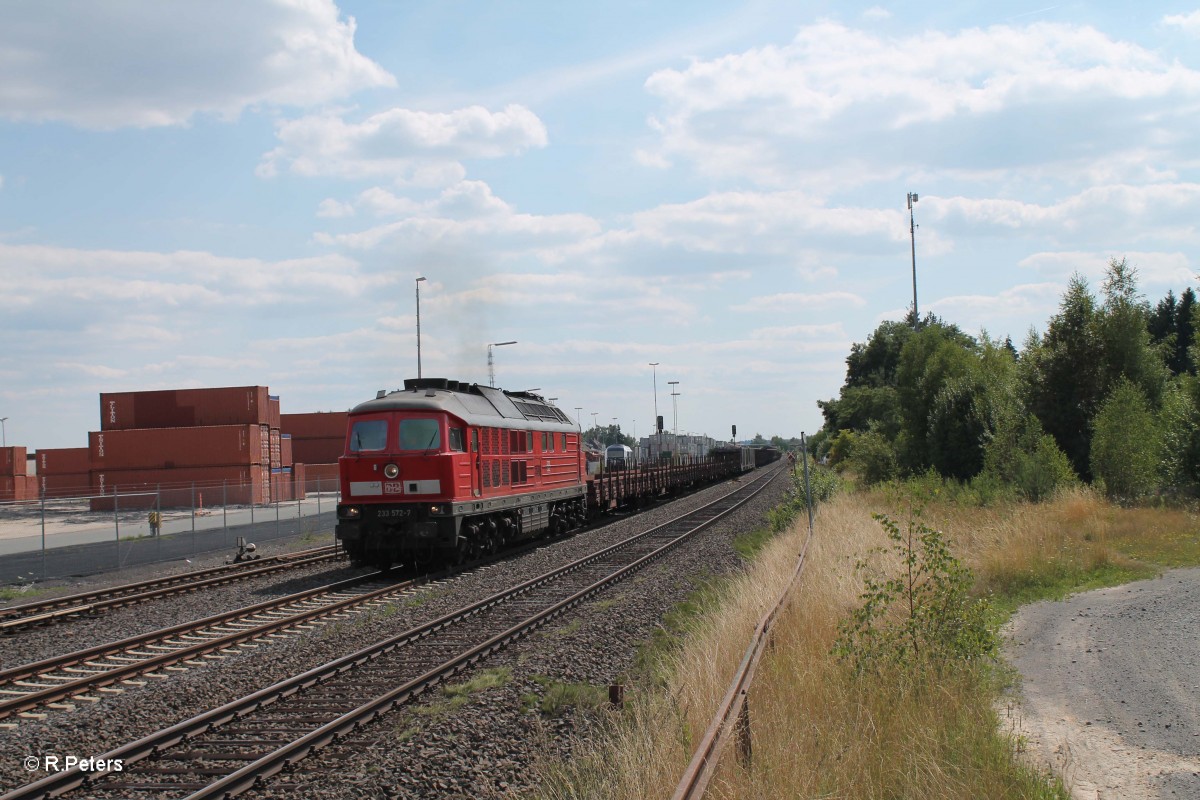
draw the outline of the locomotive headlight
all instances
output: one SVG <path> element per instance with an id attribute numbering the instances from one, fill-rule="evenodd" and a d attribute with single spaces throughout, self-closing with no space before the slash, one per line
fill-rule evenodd
<path id="1" fill-rule="evenodd" d="M 389 463 L 384 468 L 384 474 L 387 479 L 395 479 L 399 474 L 399 466 L 393 463 Z"/>
<path id="2" fill-rule="evenodd" d="M 442 507 L 438 505 L 431 505 L 429 508 L 429 513 L 435 515 L 440 514 L 442 510 Z"/>
<path id="3" fill-rule="evenodd" d="M 361 515 L 361 509 L 354 506 L 344 506 L 338 509 L 338 515 L 344 519 L 358 519 Z"/>

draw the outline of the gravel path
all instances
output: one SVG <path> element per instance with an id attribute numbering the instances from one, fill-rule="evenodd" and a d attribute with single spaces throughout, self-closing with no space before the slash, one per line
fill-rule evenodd
<path id="1" fill-rule="evenodd" d="M 1041 602 L 1025 607 L 1013 618 L 1005 653 L 1023 677 L 1021 706 L 1014 710 L 1014 728 L 1029 740 L 1031 753 L 1063 775 L 1076 800 L 1148 800 L 1200 797 L 1200 568 L 1170 571 L 1160 578 L 1081 594 L 1062 602 Z"/>

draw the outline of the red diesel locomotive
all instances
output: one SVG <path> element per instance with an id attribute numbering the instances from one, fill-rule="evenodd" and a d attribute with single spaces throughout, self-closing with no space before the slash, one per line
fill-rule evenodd
<path id="1" fill-rule="evenodd" d="M 338 460 L 342 502 L 338 504 L 336 535 L 354 561 L 386 567 L 394 563 L 414 565 L 435 561 L 461 561 L 500 549 L 513 541 L 560 533 L 583 522 L 586 510 L 586 468 L 580 445 L 580 428 L 565 413 L 537 395 L 441 379 L 408 379 L 403 391 L 380 394 L 349 411 L 345 455 Z"/>

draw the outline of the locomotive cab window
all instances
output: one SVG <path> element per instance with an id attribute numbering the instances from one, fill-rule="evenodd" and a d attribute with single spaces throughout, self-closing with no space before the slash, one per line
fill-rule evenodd
<path id="1" fill-rule="evenodd" d="M 399 445 L 402 450 L 430 450 L 439 449 L 441 444 L 440 427 L 438 420 L 434 419 L 404 419 L 400 421 L 399 436 Z"/>
<path id="2" fill-rule="evenodd" d="M 450 427 L 448 433 L 449 447 L 451 451 L 464 452 L 464 439 L 462 429 Z"/>
<path id="3" fill-rule="evenodd" d="M 374 451 L 385 450 L 387 443 L 387 421 L 379 418 L 374 420 L 359 420 L 354 423 L 350 435 L 350 452 Z"/>

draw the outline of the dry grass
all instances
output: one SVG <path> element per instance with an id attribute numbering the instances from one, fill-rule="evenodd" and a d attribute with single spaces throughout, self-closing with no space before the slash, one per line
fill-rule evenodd
<path id="1" fill-rule="evenodd" d="M 862 583 L 853 566 L 861 555 L 885 543 L 881 526 L 869 516 L 875 510 L 906 520 L 906 511 L 882 493 L 843 495 L 821 506 L 804 576 L 774 628 L 774 645 L 761 661 L 750 699 L 754 749 L 750 770 L 728 755 L 708 798 L 918 798 L 939 797 L 1062 798 L 1061 786 L 1024 768 L 1014 754 L 1015 744 L 1000 732 L 992 707 L 998 692 L 995 670 L 975 669 L 936 682 L 908 672 L 871 680 L 856 677 L 830 654 L 839 622 L 857 605 Z M 541 798 L 669 798 L 724 693 L 758 621 L 789 580 L 807 527 L 800 524 L 769 543 L 748 573 L 731 585 L 718 612 L 703 616 L 669 666 L 666 686 L 631 687 L 627 712 L 613 716 L 609 740 L 580 748 L 570 763 L 543 765 Z M 969 509 L 935 500 L 922 510 L 922 520 L 949 533 L 957 554 L 976 572 L 979 591 L 1011 607 L 1020 602 L 1153 574 L 1156 568 L 1140 558 L 1160 564 L 1200 563 L 1200 524 L 1194 515 L 1179 511 L 1117 509 L 1087 490 L 1077 490 L 1044 504 Z"/>

